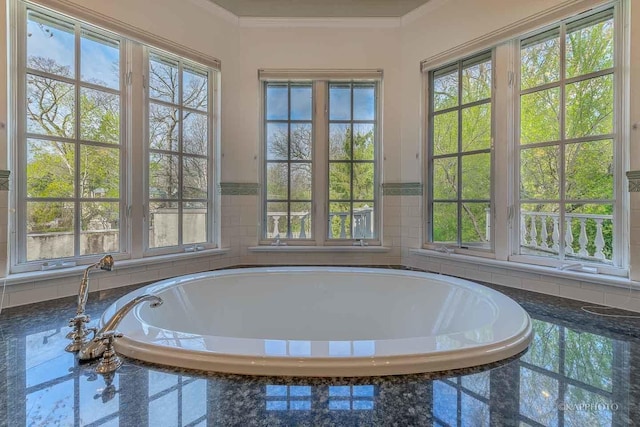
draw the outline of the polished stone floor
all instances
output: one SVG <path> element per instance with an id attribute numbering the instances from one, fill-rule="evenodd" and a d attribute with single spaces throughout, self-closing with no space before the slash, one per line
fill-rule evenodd
<path id="1" fill-rule="evenodd" d="M 6 426 L 249 426 L 253 425 L 352 426 L 360 425 L 403 426 L 627 426 L 640 421 L 640 320 L 600 317 L 581 311 L 582 303 L 505 288 L 496 287 L 521 303 L 534 319 L 535 339 L 526 354 L 502 364 L 439 374 L 350 379 L 297 379 L 208 374 L 150 366 L 129 359 L 111 379 L 93 373 L 94 364 L 78 364 L 73 355 L 65 352 L 68 317 L 74 312 L 74 300 L 70 298 L 6 310 L 0 316 L 0 426 Z M 95 322 L 106 306 L 132 288 L 92 293 L 87 309 Z"/>

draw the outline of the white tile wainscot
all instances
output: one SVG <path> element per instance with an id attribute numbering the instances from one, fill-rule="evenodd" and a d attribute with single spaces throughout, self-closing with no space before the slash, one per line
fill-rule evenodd
<path id="1" fill-rule="evenodd" d="M 640 312 L 640 282 L 621 277 L 598 274 L 580 273 L 559 270 L 551 268 L 457 254 L 445 254 L 430 250 L 409 248 L 407 256 L 402 258 L 402 264 L 407 267 L 422 269 L 442 274 L 447 274 L 472 280 L 487 282 L 565 298 Z"/>

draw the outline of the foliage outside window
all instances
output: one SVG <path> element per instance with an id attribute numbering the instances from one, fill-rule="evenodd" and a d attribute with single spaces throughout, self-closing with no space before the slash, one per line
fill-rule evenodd
<path id="1" fill-rule="evenodd" d="M 24 239 L 19 256 L 20 262 L 82 256 L 122 250 L 121 221 L 122 203 L 120 183 L 121 169 L 121 149 L 120 38 L 89 26 L 52 14 L 29 9 L 26 16 L 25 50 L 21 59 L 25 67 L 24 131 L 19 138 L 27 167 L 22 171 L 24 184 L 20 220 L 21 235 Z"/>
<path id="2" fill-rule="evenodd" d="M 615 144 L 614 117 L 614 29 L 613 10 L 608 10 L 582 19 L 564 22 L 557 27 L 521 41 L 520 80 L 519 200 L 520 216 L 520 254 L 608 263 L 613 261 L 614 206 L 614 148 Z"/>
<path id="3" fill-rule="evenodd" d="M 430 159 L 429 163 L 430 183 L 429 199 L 430 225 L 429 230 L 430 240 L 434 243 L 468 247 L 491 248 L 490 226 L 492 161 L 492 53 L 488 52 L 433 71 L 430 80 Z"/>
<path id="4" fill-rule="evenodd" d="M 373 240 L 377 238 L 375 207 L 376 194 L 377 98 L 378 84 L 374 82 L 343 81 L 312 81 L 272 82 L 266 81 L 264 87 L 265 179 L 266 184 L 264 230 L 264 238 L 318 243 L 323 241 L 342 242 L 353 240 Z M 326 210 L 313 208 L 315 204 L 322 205 L 326 203 Z M 314 106 L 318 101 L 319 92 L 323 107 Z M 316 185 L 325 178 L 326 185 Z"/>

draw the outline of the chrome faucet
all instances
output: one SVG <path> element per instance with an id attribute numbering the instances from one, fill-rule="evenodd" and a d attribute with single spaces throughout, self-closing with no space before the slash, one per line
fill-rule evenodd
<path id="1" fill-rule="evenodd" d="M 78 352 L 78 356 L 80 360 L 91 360 L 99 357 L 104 354 L 106 358 L 115 358 L 116 361 L 106 363 L 116 364 L 119 359 L 113 350 L 113 341 L 123 335 L 115 330 L 123 318 L 138 304 L 145 301 L 151 301 L 150 307 L 154 308 L 162 305 L 163 301 L 160 297 L 150 294 L 145 294 L 134 298 L 119 309 L 105 324 L 95 335 L 94 339 L 85 344 Z"/>
<path id="2" fill-rule="evenodd" d="M 90 321 L 90 317 L 85 312 L 86 304 L 88 297 L 88 277 L 89 271 L 95 268 L 99 268 L 100 270 L 111 271 L 115 262 L 111 255 L 106 255 L 96 263 L 89 266 L 85 269 L 78 293 L 76 316 L 69 320 L 69 326 L 74 329 L 66 335 L 72 341 L 65 349 L 66 351 L 73 352 L 79 351 L 89 340 L 88 337 L 90 331 L 96 332 L 95 328 L 87 328 L 86 324 Z"/>

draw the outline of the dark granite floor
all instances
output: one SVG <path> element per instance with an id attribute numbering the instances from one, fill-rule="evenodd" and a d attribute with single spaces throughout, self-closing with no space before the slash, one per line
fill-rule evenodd
<path id="1" fill-rule="evenodd" d="M 449 373 L 352 379 L 273 378 L 210 374 L 152 366 L 130 360 L 110 379 L 92 373 L 95 363 L 79 365 L 72 354 L 64 352 L 68 319 L 74 311 L 74 298 L 4 310 L 0 317 L 0 425 L 5 426 L 151 426 L 260 425 L 349 426 L 354 425 L 415 426 L 627 426 L 640 419 L 640 320 L 598 317 L 581 311 L 581 303 L 496 286 L 521 303 L 534 319 L 535 338 L 527 353 L 504 363 Z M 87 311 L 96 320 L 109 303 L 132 288 L 92 293 Z"/>

